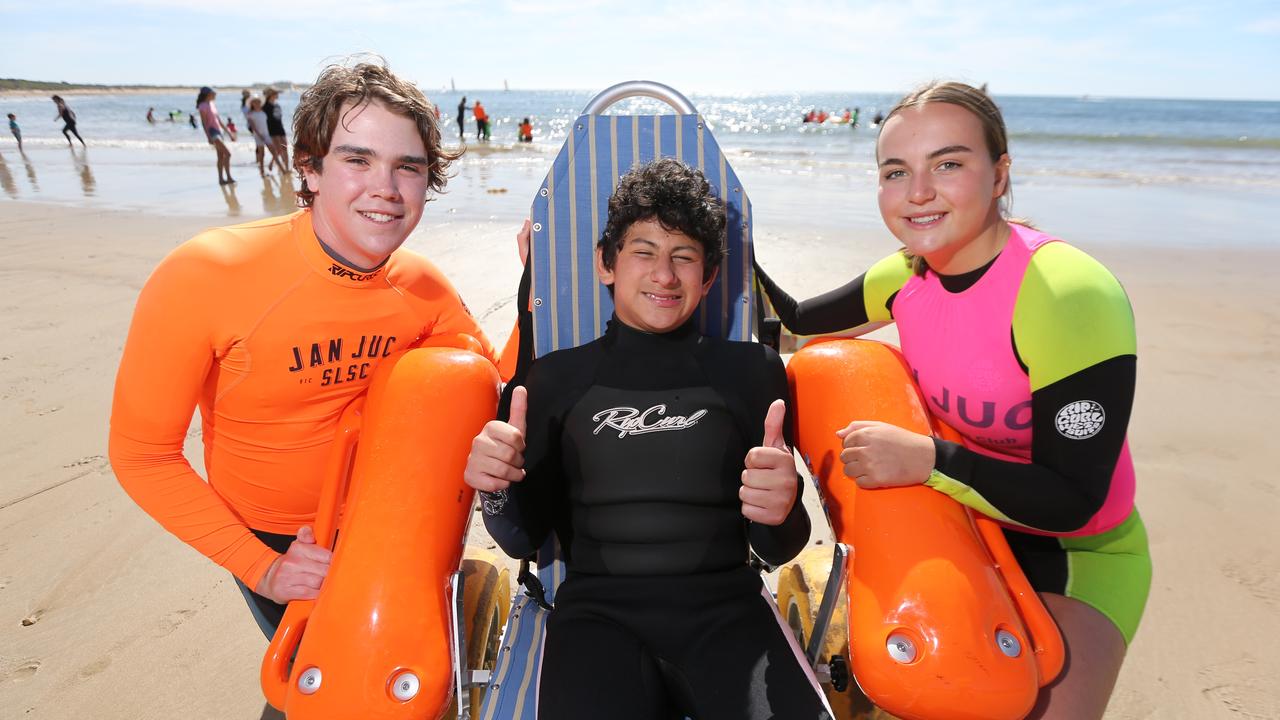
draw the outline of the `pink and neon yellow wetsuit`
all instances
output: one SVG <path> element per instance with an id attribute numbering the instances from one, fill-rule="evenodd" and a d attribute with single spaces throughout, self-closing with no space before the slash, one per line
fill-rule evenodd
<path id="1" fill-rule="evenodd" d="M 942 276 L 930 270 L 917 277 L 902 252 L 892 254 L 843 287 L 798 304 L 757 268 L 763 286 L 787 328 L 807 336 L 896 321 L 904 352 L 932 411 L 963 434 L 963 444 L 935 440 L 936 463 L 927 485 L 1001 522 L 1015 554 L 1036 590 L 1074 597 L 1098 609 L 1115 623 L 1128 641 L 1136 630 L 1150 586 L 1150 567 L 1145 530 L 1133 505 L 1134 475 L 1126 438 L 1136 379 L 1136 338 L 1132 311 L 1122 287 L 1105 267 L 1080 250 L 1024 226 L 1011 224 L 1008 243 L 988 265 L 958 276 Z"/>
<path id="2" fill-rule="evenodd" d="M 948 292 L 937 274 L 913 275 L 902 287 L 892 305 L 893 318 L 897 321 L 902 349 L 932 412 L 962 434 L 965 448 L 989 457 L 1019 463 L 1031 463 L 1032 442 L 1032 384 L 1042 387 L 1056 381 L 1052 369 L 1069 365 L 1068 358 L 1048 358 L 1034 365 L 1045 370 L 1033 379 L 1009 340 L 1009 329 L 1014 327 L 1015 306 L 1034 253 L 1055 239 L 1023 226 L 1012 225 L 1008 242 L 995 261 L 972 286 L 960 292 Z M 1055 534 L 1093 535 L 1119 525 L 1133 511 L 1134 473 L 1126 439 L 1123 443 L 1102 506 L 1079 529 Z M 1059 409 L 1054 421 L 1059 433 L 1071 440 L 1089 439 L 1106 428 L 1106 409 L 1094 399 L 1083 396 Z M 928 483 L 1009 526 L 1033 532 L 1041 532 L 1002 513 L 977 491 L 937 472 Z M 1122 347 L 1095 342 L 1101 352 L 1133 351 L 1126 338 Z M 1045 352 L 1060 353 L 1072 350 L 1055 342 Z M 1025 340 L 1018 347 L 1022 354 L 1034 351 Z M 1092 319 L 1092 313 L 1076 317 Z"/>

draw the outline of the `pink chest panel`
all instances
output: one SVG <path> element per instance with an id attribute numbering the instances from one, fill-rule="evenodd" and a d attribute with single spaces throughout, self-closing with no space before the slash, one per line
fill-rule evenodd
<path id="1" fill-rule="evenodd" d="M 1014 225 L 1005 248 L 985 274 L 971 287 L 957 294 L 947 291 L 933 272 L 909 280 L 892 305 L 903 350 L 932 413 L 960 432 L 971 450 L 1026 460 L 1031 450 L 1031 395 L 1029 379 L 1014 353 L 1011 333 L 1013 310 L 1021 283 L 1034 250 L 1052 239 L 1045 235 Z"/>

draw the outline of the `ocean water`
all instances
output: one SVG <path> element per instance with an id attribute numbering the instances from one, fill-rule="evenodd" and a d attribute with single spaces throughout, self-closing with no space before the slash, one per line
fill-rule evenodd
<path id="1" fill-rule="evenodd" d="M 1210 193 L 1247 211 L 1273 206 L 1280 191 L 1280 102 L 997 96 L 1010 133 L 1016 212 L 1042 217 L 1046 208 L 1026 203 L 1064 187 L 1091 196 L 1120 188 L 1158 188 L 1170 208 Z M 238 92 L 228 89 L 219 94 L 218 110 L 241 126 L 240 142 L 232 143 L 234 171 L 241 184 L 221 193 L 215 183 L 214 158 L 201 130 L 191 128 L 183 117 L 167 123 L 168 111 L 194 112 L 194 93 L 66 95 L 90 148 L 68 153 L 53 103 L 45 96 L 0 96 L 0 113 L 16 113 L 29 152 L 20 157 L 6 128 L 0 129 L 0 198 L 144 209 L 178 214 L 225 211 L 232 216 L 280 212 L 291 208 L 290 184 L 277 180 L 259 183 L 253 161 L 253 142 L 244 132 Z M 792 224 L 821 216 L 827 226 L 880 226 L 875 204 L 874 116 L 890 109 L 897 96 L 871 93 L 829 93 L 754 95 L 690 95 L 760 209 L 781 209 Z M 428 210 L 481 219 L 522 215 L 570 127 L 595 93 L 591 91 L 465 91 L 468 103 L 481 99 L 493 119 L 492 142 L 478 146 L 469 111 L 465 128 L 470 147 L 445 198 Z M 429 91 L 428 97 L 440 106 L 446 140 L 457 143 L 456 108 L 463 92 Z M 817 108 L 834 115 L 854 106 L 860 109 L 860 124 L 803 124 L 804 113 Z M 663 106 L 652 99 L 625 100 L 609 112 L 662 112 Z M 532 118 L 536 137 L 531 146 L 515 143 L 516 127 L 524 116 Z M 298 93 L 286 90 L 280 100 L 287 117 L 297 105 Z M 148 125 L 144 115 L 153 106 L 159 122 Z"/>
<path id="2" fill-rule="evenodd" d="M 1280 183 L 1280 102 L 1263 102 L 995 96 L 1006 117 L 1016 169 L 1020 174 L 1107 178 L 1143 182 Z M 852 92 L 797 95 L 689 96 L 723 146 L 749 161 L 770 162 L 775 158 L 832 172 L 862 172 L 872 169 L 875 132 L 870 120 L 893 105 L 895 96 Z M 142 150 L 176 150 L 209 153 L 201 132 L 184 122 L 165 122 L 168 111 L 194 112 L 194 98 L 181 93 L 67 96 L 77 114 L 81 134 L 95 145 Z M 485 91 L 468 93 L 468 103 L 481 99 L 494 119 L 493 145 L 512 147 L 521 117 L 530 116 L 535 126 L 535 147 L 554 153 L 564 141 L 568 127 L 593 95 L 589 92 L 553 91 Z M 53 104 L 45 97 L 0 97 L 3 113 L 16 112 L 25 138 L 37 145 L 63 142 Z M 802 124 L 802 117 L 809 109 L 823 109 L 832 114 L 853 106 L 861 109 L 859 126 Z M 457 138 L 456 108 L 461 92 L 435 92 L 429 97 L 440 106 L 447 137 Z M 243 128 L 237 93 L 226 91 L 217 98 L 219 110 Z M 625 101 L 616 108 L 621 112 L 662 110 L 655 100 Z M 284 92 L 281 103 L 288 118 L 297 104 L 297 92 Z M 161 121 L 149 126 L 144 120 L 148 107 L 154 107 Z M 474 124 L 467 112 L 468 139 L 474 139 Z"/>

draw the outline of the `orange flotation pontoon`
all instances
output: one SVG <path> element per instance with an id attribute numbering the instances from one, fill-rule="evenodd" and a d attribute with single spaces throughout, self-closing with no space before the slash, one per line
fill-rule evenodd
<path id="1" fill-rule="evenodd" d="M 1063 663 L 1063 645 L 1055 624 L 1018 568 L 998 525 L 926 486 L 864 490 L 843 474 L 837 431 L 852 420 L 879 420 L 924 434 L 951 432 L 930 419 L 904 359 L 892 346 L 865 340 L 834 339 L 811 343 L 793 356 L 787 366 L 795 412 L 797 445 L 820 485 L 836 540 L 852 547 L 852 568 L 847 577 L 849 664 L 861 690 L 879 707 L 904 719 L 1019 719 L 1031 711 L 1040 688 L 1055 678 Z"/>
<path id="2" fill-rule="evenodd" d="M 494 415 L 498 397 L 498 375 L 491 362 L 470 351 L 448 347 L 414 349 L 380 364 L 364 400 L 357 400 L 344 413 L 316 522 L 317 541 L 329 547 L 341 536 L 318 600 L 291 602 L 264 658 L 260 680 L 267 700 L 293 720 L 312 718 L 440 718 L 461 687 L 457 667 L 460 594 L 455 583 L 473 503 L 473 491 L 461 480 L 471 440 Z M 444 344 L 457 344 L 458 338 L 446 338 Z"/>

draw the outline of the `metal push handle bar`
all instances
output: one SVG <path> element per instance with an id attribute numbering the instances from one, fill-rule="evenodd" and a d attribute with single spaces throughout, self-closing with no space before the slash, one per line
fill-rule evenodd
<path id="1" fill-rule="evenodd" d="M 589 102 L 583 112 L 584 115 L 598 115 L 617 102 L 632 97 L 649 97 L 664 102 L 678 113 L 688 115 L 697 114 L 696 108 L 683 94 L 664 84 L 651 81 L 626 81 L 612 86 L 600 92 Z"/>

